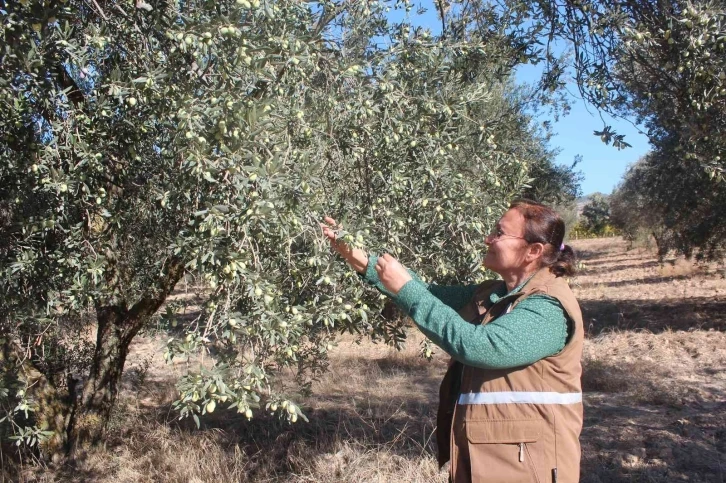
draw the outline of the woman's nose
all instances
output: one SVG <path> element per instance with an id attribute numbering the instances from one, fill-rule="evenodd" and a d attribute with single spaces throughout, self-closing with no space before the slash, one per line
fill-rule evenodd
<path id="1" fill-rule="evenodd" d="M 493 235 L 491 234 L 487 234 L 484 240 L 486 245 L 488 246 L 492 244 L 493 240 Z"/>

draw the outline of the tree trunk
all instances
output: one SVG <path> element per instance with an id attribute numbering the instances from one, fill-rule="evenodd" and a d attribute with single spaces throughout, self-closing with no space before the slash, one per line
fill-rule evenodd
<path id="1" fill-rule="evenodd" d="M 98 328 L 96 346 L 88 377 L 84 384 L 81 397 L 76 401 L 71 416 L 68 431 L 68 439 L 70 454 L 75 456 L 79 451 L 84 451 L 99 443 L 102 439 L 119 391 L 119 386 L 130 343 L 138 329 L 132 331 L 134 323 L 142 325 L 146 321 L 128 321 L 129 312 L 117 306 L 97 307 Z"/>
<path id="2" fill-rule="evenodd" d="M 654 239 L 656 246 L 657 252 L 659 257 L 661 257 L 661 245 L 660 240 L 658 236 L 655 231 L 651 232 L 651 233 Z"/>
<path id="3" fill-rule="evenodd" d="M 166 276 L 159 281 L 158 290 L 153 296 L 140 300 L 129 309 L 118 305 L 96 306 L 98 328 L 96 346 L 88 377 L 84 384 L 81 397 L 75 399 L 68 426 L 68 454 L 73 458 L 102 441 L 117 397 L 125 363 L 132 340 L 157 311 L 184 273 L 184 266 L 180 259 L 169 260 L 165 270 Z"/>
<path id="4" fill-rule="evenodd" d="M 72 397 L 68 391 L 73 391 L 70 387 L 66 390 L 60 390 L 43 376 L 38 373 L 33 393 L 38 403 L 39 410 L 36 415 L 37 419 L 36 423 L 42 430 L 53 431 L 53 435 L 39 445 L 42 459 L 56 463 L 60 462 L 65 457 L 65 451 L 68 441 L 68 435 L 66 431 L 70 420 L 70 410 Z"/>

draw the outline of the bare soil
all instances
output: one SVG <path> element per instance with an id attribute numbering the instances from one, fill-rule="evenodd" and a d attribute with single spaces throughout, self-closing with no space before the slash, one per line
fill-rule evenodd
<path id="1" fill-rule="evenodd" d="M 572 283 L 582 307 L 588 334 L 583 361 L 583 387 L 585 394 L 585 425 L 581 438 L 583 453 L 582 482 L 644 481 L 651 482 L 723 482 L 726 471 L 726 321 L 726 282 L 722 265 L 693 263 L 678 257 L 661 263 L 646 250 L 627 250 L 627 244 L 619 239 L 578 240 L 575 244 L 584 265 L 582 272 Z"/>
<path id="2" fill-rule="evenodd" d="M 401 352 L 369 342 L 344 337 L 331 355 L 330 372 L 314 386 L 314 394 L 301 402 L 311 422 L 290 425 L 268 415 L 259 414 L 249 422 L 238 414 L 219 410 L 203 420 L 199 430 L 189 421 L 178 421 L 169 404 L 174 397 L 174 378 L 183 372 L 183 365 L 166 366 L 161 359 L 162 338 L 138 339 L 127 364 L 125 387 L 106 447 L 71 467 L 51 468 L 28 464 L 19 481 L 128 482 L 447 482 L 447 474 L 436 467 L 434 433 L 438 384 L 445 370 L 447 356 L 439 352 L 430 363 L 417 356 L 421 334 L 412 328 L 406 349 Z M 679 258 L 661 263 L 646 250 L 631 250 L 618 238 L 575 241 L 573 245 L 581 255 L 582 272 L 571 282 L 582 307 L 587 330 L 583 380 L 586 419 L 582 435 L 582 481 L 589 483 L 631 482 L 723 482 L 726 465 L 726 284 L 724 266 L 695 264 Z"/>

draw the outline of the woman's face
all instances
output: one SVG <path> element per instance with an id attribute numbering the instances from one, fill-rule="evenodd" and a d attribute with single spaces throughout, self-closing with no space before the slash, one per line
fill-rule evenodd
<path id="1" fill-rule="evenodd" d="M 489 249 L 483 263 L 486 268 L 503 275 L 521 268 L 526 262 L 528 243 L 524 240 L 525 224 L 524 216 L 515 209 L 509 209 L 500 219 L 492 232 L 486 237 L 485 242 Z"/>

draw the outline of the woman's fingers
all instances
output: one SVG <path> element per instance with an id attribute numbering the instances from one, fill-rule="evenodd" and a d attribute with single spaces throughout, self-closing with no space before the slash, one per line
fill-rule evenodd
<path id="1" fill-rule="evenodd" d="M 322 227 L 323 234 L 331 243 L 335 241 L 335 232 L 326 227 Z"/>
<path id="2" fill-rule="evenodd" d="M 390 274 L 398 271 L 403 268 L 399 261 L 389 254 L 385 253 L 379 257 L 375 268 L 379 271 L 387 270 Z"/>
<path id="3" fill-rule="evenodd" d="M 324 216 L 324 220 L 327 225 L 324 229 L 326 229 L 335 236 L 336 232 L 336 231 L 342 229 L 342 224 L 337 223 L 336 220 L 328 216 Z M 323 226 L 322 223 L 321 226 Z"/>
<path id="4" fill-rule="evenodd" d="M 411 277 L 398 260 L 389 254 L 384 254 L 378 258 L 375 268 L 384 287 L 394 294 L 397 294 L 401 289 L 411 278 Z"/>
<path id="5" fill-rule="evenodd" d="M 397 260 L 387 253 L 385 253 L 378 257 L 378 265 L 380 265 L 381 269 L 385 269 L 388 265 L 390 265 L 394 264 Z"/>
<path id="6" fill-rule="evenodd" d="M 324 220 L 325 224 L 321 223 L 320 225 L 323 231 L 324 235 L 328 237 L 332 241 L 336 241 L 337 231 L 338 230 L 342 229 L 342 224 L 338 224 L 335 219 L 325 215 Z"/>
<path id="7" fill-rule="evenodd" d="M 326 226 L 321 224 L 322 230 L 325 236 L 329 237 L 327 238 L 333 238 L 334 240 L 335 235 L 335 231 Z"/>
<path id="8" fill-rule="evenodd" d="M 342 240 L 338 239 L 338 230 L 342 228 L 342 225 L 337 223 L 336 220 L 328 216 L 324 216 L 324 223 L 320 223 L 321 228 L 325 237 L 328 238 L 331 247 L 342 256 L 350 263 L 349 256 L 350 258 L 350 247 Z"/>
<path id="9" fill-rule="evenodd" d="M 324 220 L 325 224 L 320 223 L 323 233 L 331 242 L 336 240 L 336 229 L 339 229 L 340 227 L 334 219 L 325 215 Z"/>
<path id="10" fill-rule="evenodd" d="M 334 219 L 328 216 L 324 216 L 323 220 L 320 224 L 323 234 L 329 241 L 332 249 L 344 258 L 349 265 L 355 270 L 360 273 L 364 273 L 368 263 L 368 255 L 360 249 L 348 245 L 342 238 L 338 238 L 339 231 L 344 227 Z"/>

